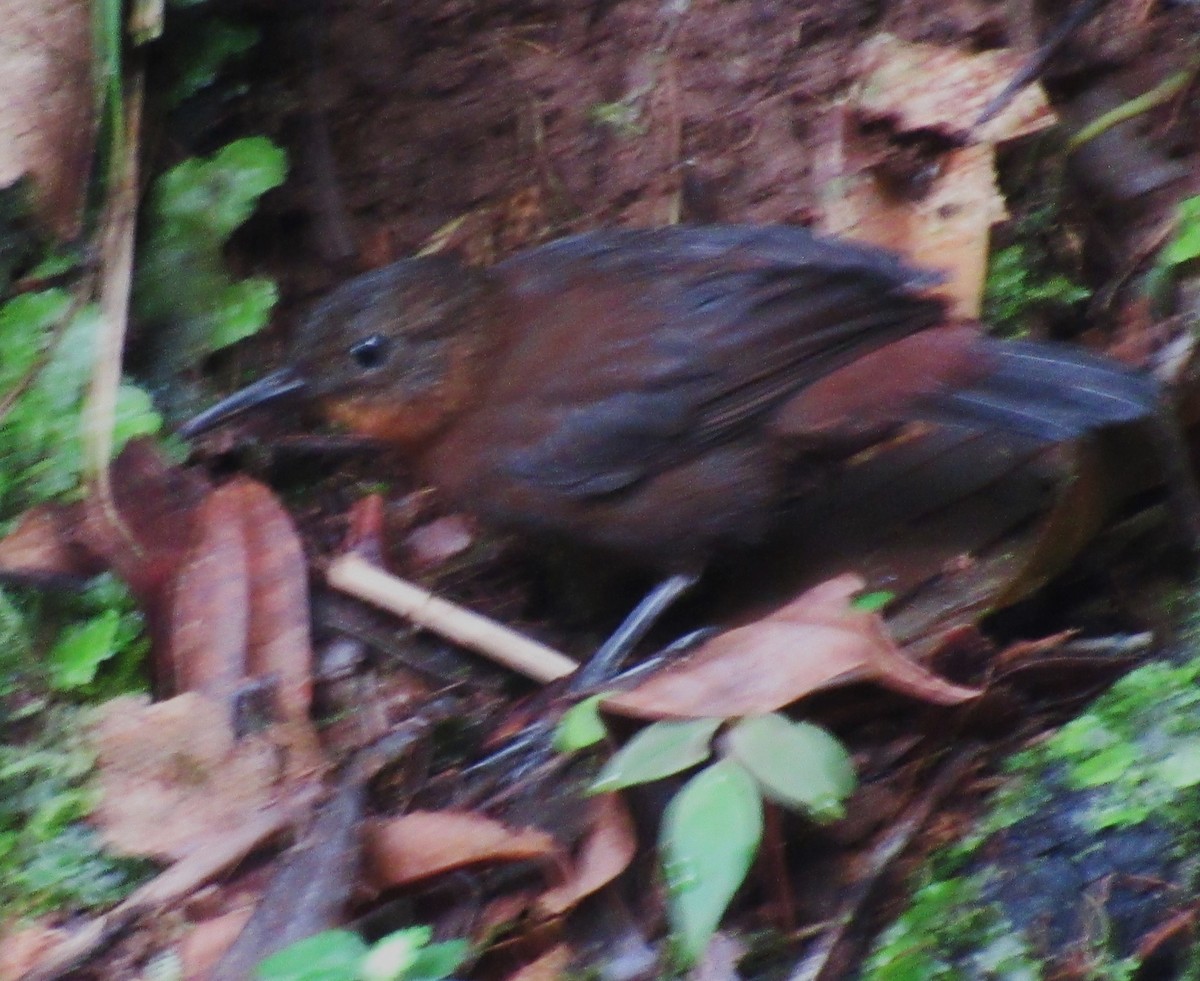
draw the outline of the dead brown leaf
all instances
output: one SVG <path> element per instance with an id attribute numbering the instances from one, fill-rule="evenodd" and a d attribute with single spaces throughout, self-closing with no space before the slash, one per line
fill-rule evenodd
<path id="1" fill-rule="evenodd" d="M 508 976 L 507 981 L 558 981 L 566 975 L 567 970 L 570 966 L 573 954 L 569 946 L 565 944 L 557 944 L 514 973 Z"/>
<path id="2" fill-rule="evenodd" d="M 364 870 L 369 882 L 381 889 L 414 883 L 457 868 L 486 862 L 543 861 L 561 871 L 567 867 L 567 858 L 552 836 L 536 828 L 514 828 L 479 814 L 450 811 L 427 812 L 415 811 L 401 816 L 367 825 L 364 844 Z"/>
<path id="3" fill-rule="evenodd" d="M 196 534 L 196 514 L 209 489 L 207 482 L 197 474 L 168 463 L 151 440 L 138 439 L 127 444 L 110 466 L 111 508 L 97 497 L 90 497 L 83 504 L 83 520 L 73 533 L 77 541 L 99 559 L 128 585 L 145 611 L 156 643 L 163 643 L 162 627 L 171 584 Z"/>
<path id="4" fill-rule="evenodd" d="M 249 587 L 248 557 L 237 496 L 222 488 L 208 495 L 197 514 L 198 540 L 181 565 L 174 582 L 166 647 L 158 652 L 167 664 L 174 692 L 202 692 L 216 699 L 229 699 L 248 673 Z"/>
<path id="5" fill-rule="evenodd" d="M 151 621 L 152 631 L 156 628 L 155 615 L 193 535 L 195 511 L 209 489 L 206 482 L 197 475 L 168 464 L 150 440 L 134 440 L 123 449 L 109 469 L 114 501 L 109 507 L 94 497 L 75 505 L 42 504 L 26 513 L 12 533 L 0 542 L 0 571 L 34 575 L 92 575 L 104 568 L 112 569 L 132 589 Z"/>
<path id="6" fill-rule="evenodd" d="M 439 566 L 470 548 L 476 539 L 466 518 L 461 515 L 448 515 L 434 520 L 415 529 L 405 538 L 404 544 L 415 565 L 430 568 Z"/>
<path id="7" fill-rule="evenodd" d="M 979 696 L 977 690 L 953 684 L 908 660 L 887 632 L 880 617 L 854 609 L 849 602 L 863 587 L 863 581 L 855 575 L 844 575 L 815 587 L 760 621 L 720 634 L 703 645 L 693 656 L 660 672 L 632 691 L 605 699 L 605 708 L 623 715 L 652 719 L 744 716 L 772 712 L 818 690 L 868 680 L 934 704 L 954 704 Z"/>
<path id="8" fill-rule="evenodd" d="M 195 923 L 180 947 L 183 976 L 188 979 L 200 979 L 209 977 L 213 969 L 241 932 L 254 910 L 248 906 Z"/>
<path id="9" fill-rule="evenodd" d="M 51 926 L 44 920 L 18 924 L 9 922 L 0 937 L 0 981 L 17 981 L 36 968 L 46 954 L 62 941 L 66 931 Z"/>
<path id="10" fill-rule="evenodd" d="M 313 658 L 311 645 L 306 561 L 301 543 L 291 519 L 273 493 L 264 485 L 242 478 L 229 486 L 238 497 L 247 559 L 249 621 L 247 633 L 247 661 L 250 677 L 274 679 L 278 706 L 284 718 L 307 718 L 311 702 Z"/>
<path id="11" fill-rule="evenodd" d="M 535 905 L 545 916 L 559 916 L 573 908 L 585 897 L 594 893 L 617 877 L 626 869 L 636 853 L 636 834 L 633 822 L 623 801 L 618 794 L 604 794 L 593 798 L 589 805 L 588 830 L 567 880 L 543 894 Z"/>
<path id="12" fill-rule="evenodd" d="M 290 722 L 238 739 L 233 732 L 230 706 L 196 693 L 188 693 L 154 704 L 130 695 L 106 703 L 93 732 L 101 800 L 92 817 L 110 847 L 121 853 L 165 860 L 179 859 L 203 849 L 279 801 L 312 789 L 323 764 L 312 733 Z"/>
<path id="13" fill-rule="evenodd" d="M 935 130 L 956 141 L 993 144 L 1029 134 L 1056 123 L 1055 116 L 1040 85 L 1028 85 L 999 113 L 980 128 L 973 125 L 983 110 L 1023 67 L 1023 53 L 1009 48 L 967 53 L 960 49 L 933 44 L 908 42 L 890 34 L 879 34 L 859 48 L 858 65 L 862 80 L 853 102 L 871 117 L 890 119 L 898 131 Z"/>
<path id="14" fill-rule="evenodd" d="M 956 315 L 969 318 L 979 315 L 992 225 L 1007 217 L 1004 200 L 994 181 L 994 145 L 1050 126 L 1057 121 L 1039 85 L 1029 86 L 1002 112 L 980 128 L 972 125 L 988 101 L 1006 85 L 1020 65 L 1015 53 L 996 51 L 970 54 L 936 45 L 910 43 L 885 34 L 869 40 L 859 51 L 861 81 L 848 103 L 829 115 L 827 133 L 817 163 L 817 181 L 824 190 L 822 230 L 857 238 L 898 251 L 916 264 L 947 273 L 946 294 Z M 897 135 L 937 132 L 956 144 L 928 161 L 924 169 L 928 184 L 920 194 L 896 195 L 878 178 L 879 154 L 859 132 L 859 121 L 885 121 Z"/>
<path id="15" fill-rule="evenodd" d="M 312 671 L 306 560 L 291 519 L 267 487 L 242 477 L 212 491 L 196 474 L 168 464 L 151 441 L 139 440 L 128 444 L 110 468 L 111 502 L 94 495 L 76 507 L 45 506 L 30 511 L 12 534 L 0 543 L 0 570 L 33 575 L 80 574 L 110 568 L 129 585 L 147 617 L 155 650 L 157 679 L 167 692 L 202 691 L 217 697 L 231 697 L 248 677 L 272 681 L 280 716 L 306 719 L 311 699 Z"/>
<path id="16" fill-rule="evenodd" d="M 300 542 L 289 517 L 265 486 L 241 477 L 211 493 L 202 504 L 197 520 L 199 538 L 182 565 L 175 581 L 167 651 L 177 691 L 203 691 L 216 696 L 230 697 L 244 678 L 271 678 L 276 686 L 277 706 L 284 717 L 305 718 L 311 698 L 312 653 L 309 632 L 306 565 Z"/>

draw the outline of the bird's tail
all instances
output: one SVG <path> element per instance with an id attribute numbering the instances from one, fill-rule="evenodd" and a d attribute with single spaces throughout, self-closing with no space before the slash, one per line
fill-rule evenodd
<path id="1" fill-rule="evenodd" d="M 955 423 L 974 428 L 996 428 L 1049 443 L 1076 438 L 1097 427 L 1157 416 L 1163 403 L 1160 385 L 1149 376 L 1072 347 L 1041 342 L 1003 341 L 985 337 L 979 339 L 977 354 L 989 367 L 977 381 L 965 388 L 943 391 L 929 397 L 920 408 L 919 414 L 943 422 Z"/>

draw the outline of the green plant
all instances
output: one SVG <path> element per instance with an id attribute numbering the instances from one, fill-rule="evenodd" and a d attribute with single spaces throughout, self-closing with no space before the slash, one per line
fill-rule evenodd
<path id="1" fill-rule="evenodd" d="M 1176 213 L 1173 234 L 1160 251 L 1147 277 L 1146 290 L 1152 297 L 1161 297 L 1182 268 L 1195 263 L 1200 257 L 1200 195 L 1186 198 L 1178 204 Z"/>
<path id="2" fill-rule="evenodd" d="M 227 62 L 249 51 L 258 42 L 259 34 L 257 30 L 218 19 L 206 18 L 197 25 L 189 43 L 179 49 L 174 60 L 177 77 L 168 92 L 168 100 L 175 105 L 215 83 Z"/>
<path id="3" fill-rule="evenodd" d="M 1178 205 L 1174 236 L 1160 254 L 1160 260 L 1173 268 L 1200 258 L 1200 194 L 1185 199 Z"/>
<path id="4" fill-rule="evenodd" d="M 148 863 L 115 858 L 104 854 L 99 836 L 81 822 L 92 809 L 94 795 L 88 784 L 94 759 L 73 735 L 84 723 L 79 710 L 51 707 L 41 700 L 28 702 L 19 713 L 10 714 L 6 720 L 9 730 L 24 730 L 25 739 L 0 745 L 0 919 L 47 912 L 83 909 L 117 902 L 142 880 L 149 870 Z"/>
<path id="5" fill-rule="evenodd" d="M 775 713 L 744 718 L 730 723 L 719 742 L 719 759 L 690 777 L 666 808 L 660 833 L 660 855 L 668 893 L 668 910 L 677 960 L 685 967 L 698 961 L 755 857 L 761 838 L 763 797 L 821 823 L 842 817 L 844 801 L 856 784 L 852 764 L 842 744 L 822 728 Z M 593 784 L 593 792 L 612 791 L 678 774 L 704 763 L 713 753 L 713 738 L 727 722 L 719 718 L 655 723 L 642 730 L 611 758 Z"/>
<path id="6" fill-rule="evenodd" d="M 83 466 L 82 413 L 84 393 L 90 378 L 94 342 L 99 326 L 99 313 L 93 305 L 77 306 L 66 291 L 56 289 L 16 296 L 0 307 L 0 401 L 0 522 L 35 504 L 77 491 Z M 119 393 L 114 444 L 118 450 L 133 436 L 157 432 L 162 423 L 144 390 L 126 383 Z"/>
<path id="7" fill-rule="evenodd" d="M 55 691 L 98 699 L 145 688 L 141 672 L 150 642 L 143 630 L 143 618 L 127 588 L 110 574 L 103 574 L 92 581 L 84 593 L 70 604 L 70 619 L 45 657 L 49 686 Z"/>
<path id="8" fill-rule="evenodd" d="M 368 946 L 357 934 L 346 930 L 329 930 L 297 942 L 263 960 L 256 969 L 255 976 L 260 981 L 438 981 L 451 975 L 465 959 L 469 948 L 465 940 L 431 943 L 432 930 L 425 926 L 414 926 L 393 933 Z"/>
<path id="9" fill-rule="evenodd" d="M 990 261 L 983 304 L 985 321 L 1004 336 L 1020 336 L 1028 327 L 1028 319 L 1031 314 L 1048 311 L 1063 311 L 1089 298 L 1091 291 L 1058 273 L 1043 272 L 1033 249 L 1023 244 L 1015 244 L 994 253 Z"/>
<path id="10" fill-rule="evenodd" d="M 223 249 L 230 236 L 249 218 L 262 194 L 284 182 L 287 156 L 265 137 L 251 137 L 232 142 L 207 159 L 187 159 L 157 178 L 151 197 L 148 227 L 140 252 L 134 287 L 134 306 L 140 320 L 157 325 L 162 332 L 156 359 L 161 368 L 172 371 L 192 366 L 205 355 L 253 334 L 265 325 L 278 296 L 274 282 L 261 276 L 235 280 L 224 267 Z"/>

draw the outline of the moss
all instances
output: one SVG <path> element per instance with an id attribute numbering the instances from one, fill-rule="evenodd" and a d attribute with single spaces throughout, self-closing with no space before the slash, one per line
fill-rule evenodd
<path id="1" fill-rule="evenodd" d="M 1018 243 L 998 251 L 991 258 L 985 287 L 984 320 L 1004 336 L 1019 336 L 1027 332 L 1031 315 L 1044 313 L 1061 314 L 1092 296 L 1090 290 L 1060 274 L 1047 271 L 1045 258 L 1036 256 L 1033 249 Z"/>
<path id="2" fill-rule="evenodd" d="M 918 889 L 908 910 L 886 931 L 866 965 L 864 977 L 882 981 L 938 981 L 969 977 L 1003 978 L 1018 981 L 1040 978 L 1038 958 L 1029 950 L 1020 932 L 1016 931 L 998 904 L 983 902 L 987 872 L 928 881 Z"/>
<path id="3" fill-rule="evenodd" d="M 1183 663 L 1155 662 L 1128 674 L 1080 715 L 1044 741 L 1010 757 L 1001 767 L 1010 779 L 993 797 L 974 829 L 962 840 L 932 855 L 921 870 L 910 906 L 879 940 L 862 976 L 889 981 L 912 979 L 1039 978 L 1053 973 L 1052 964 L 1084 965 L 1083 976 L 1117 981 L 1137 973 L 1139 942 L 1180 911 L 1200 878 L 1196 829 L 1200 823 L 1200 656 Z M 1200 976 L 1200 957 L 1193 949 L 1171 950 L 1175 972 Z"/>

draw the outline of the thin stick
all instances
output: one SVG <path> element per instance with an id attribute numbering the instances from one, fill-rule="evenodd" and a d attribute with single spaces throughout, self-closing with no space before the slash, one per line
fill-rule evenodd
<path id="1" fill-rule="evenodd" d="M 1067 153 L 1073 153 L 1086 143 L 1112 128 L 1154 108 L 1170 99 L 1189 85 L 1200 68 L 1200 59 L 1187 68 L 1174 73 L 1158 85 L 1141 95 L 1127 101 L 1098 117 L 1084 126 L 1069 139 L 1066 147 Z"/>
<path id="2" fill-rule="evenodd" d="M 142 113 L 143 80 L 139 73 L 133 80 L 125 97 L 124 110 L 125 128 L 113 139 L 115 158 L 111 171 L 106 212 L 101 237 L 100 307 L 102 322 L 93 364 L 91 382 L 84 408 L 82 430 L 86 467 L 94 492 L 115 521 L 115 527 L 124 529 L 112 501 L 109 465 L 112 454 L 117 401 L 121 382 L 122 360 L 131 289 L 137 205 L 139 136 Z"/>
<path id="3" fill-rule="evenodd" d="M 576 670 L 577 663 L 563 654 L 496 622 L 436 596 L 415 584 L 391 575 L 352 552 L 334 559 L 325 575 L 330 586 L 397 614 L 458 644 L 476 652 L 535 681 L 546 683 L 565 677 Z"/>
<path id="4" fill-rule="evenodd" d="M 1083 0 L 1076 9 L 1067 15 L 1046 41 L 997 95 L 992 98 L 975 121 L 975 127 L 982 126 L 1000 113 L 1020 91 L 1039 77 L 1051 59 L 1074 32 L 1084 25 L 1097 11 L 1103 0 Z"/>

